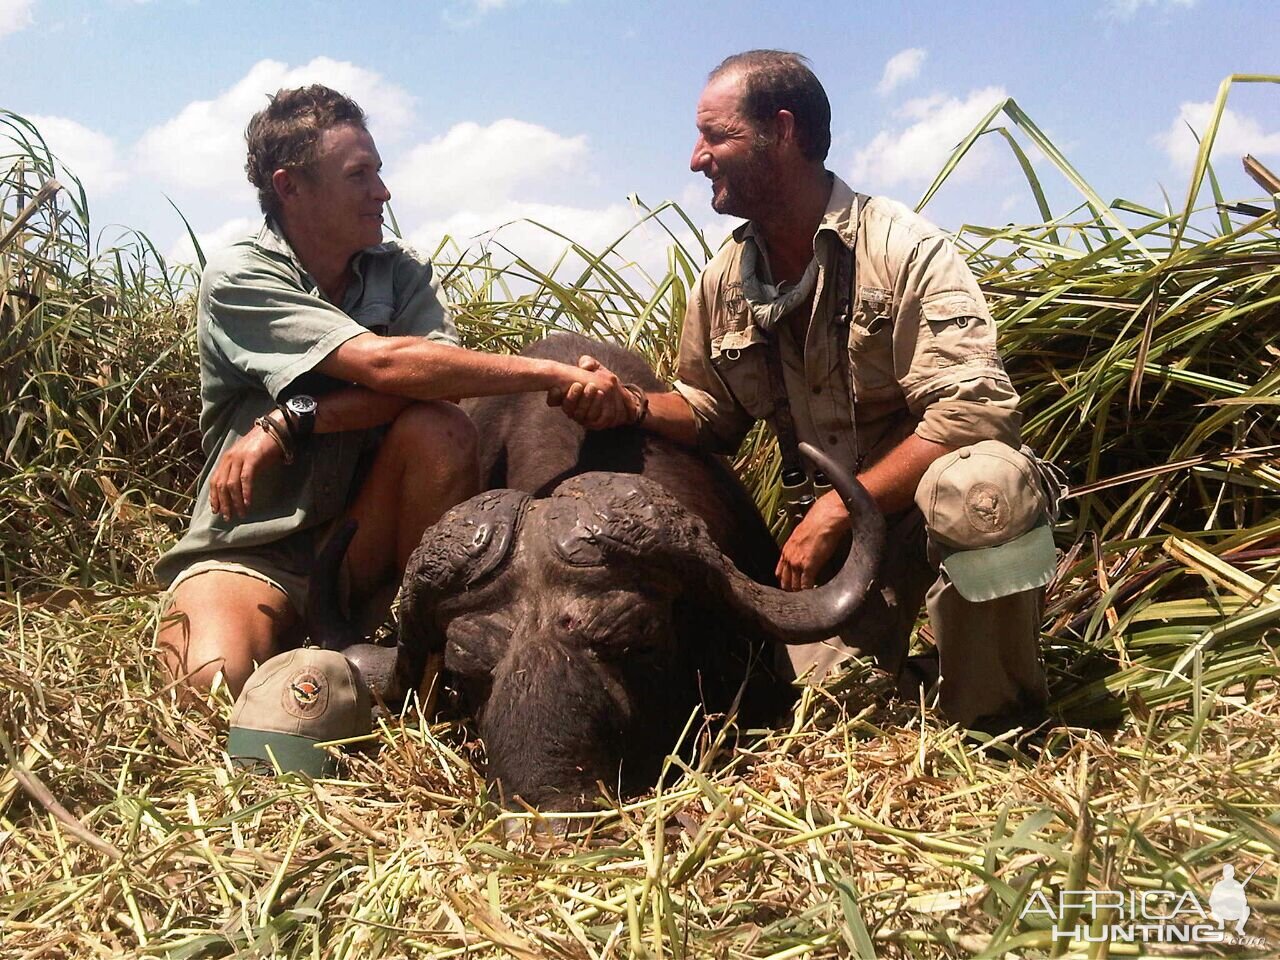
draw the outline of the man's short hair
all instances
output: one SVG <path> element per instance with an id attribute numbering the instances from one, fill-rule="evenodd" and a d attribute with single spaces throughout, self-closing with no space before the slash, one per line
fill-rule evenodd
<path id="1" fill-rule="evenodd" d="M 324 131 L 338 125 L 353 124 L 364 129 L 367 122 L 366 115 L 353 100 L 322 84 L 313 84 L 305 87 L 279 90 L 269 100 L 269 104 L 251 118 L 245 132 L 248 149 L 246 169 L 249 180 L 257 190 L 261 209 L 268 216 L 279 217 L 280 203 L 272 182 L 272 176 L 277 169 L 290 168 L 307 171 L 317 158 L 318 143 Z"/>
<path id="2" fill-rule="evenodd" d="M 812 161 L 825 161 L 831 142 L 831 114 L 829 101 L 824 89 L 802 55 L 784 51 L 760 49 L 731 55 L 710 73 L 709 82 L 729 73 L 741 75 L 743 81 L 742 112 L 758 128 L 772 121 L 779 110 L 788 110 L 795 117 L 798 143 L 804 157 Z"/>

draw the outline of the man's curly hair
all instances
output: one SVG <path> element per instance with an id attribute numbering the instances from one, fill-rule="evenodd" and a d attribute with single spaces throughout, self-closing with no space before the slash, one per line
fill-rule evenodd
<path id="1" fill-rule="evenodd" d="M 268 216 L 279 217 L 280 203 L 272 182 L 274 171 L 289 168 L 305 171 L 315 162 L 318 143 L 324 130 L 348 123 L 367 130 L 367 117 L 355 101 L 321 84 L 313 84 L 305 87 L 280 90 L 270 98 L 269 104 L 250 119 L 245 131 L 248 153 L 245 169 L 249 180 L 257 190 L 261 209 Z"/>

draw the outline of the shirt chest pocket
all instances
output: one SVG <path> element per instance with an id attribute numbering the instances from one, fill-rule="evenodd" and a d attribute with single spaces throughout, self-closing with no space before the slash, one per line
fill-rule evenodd
<path id="1" fill-rule="evenodd" d="M 774 402 L 769 383 L 766 353 L 768 346 L 762 342 L 743 347 L 724 350 L 712 358 L 711 362 L 717 373 L 744 410 L 755 419 L 766 419 L 772 414 Z"/>
<path id="2" fill-rule="evenodd" d="M 893 349 L 894 316 L 890 291 L 859 287 L 849 329 L 848 348 L 852 384 L 855 397 L 864 400 L 882 399 L 900 390 L 894 366 Z"/>

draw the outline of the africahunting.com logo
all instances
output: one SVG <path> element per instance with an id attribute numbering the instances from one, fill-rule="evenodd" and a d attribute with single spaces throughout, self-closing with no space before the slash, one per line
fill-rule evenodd
<path id="1" fill-rule="evenodd" d="M 1036 891 L 1023 907 L 1021 917 L 1025 920 L 1050 920 L 1053 939 L 1083 942 L 1136 943 L 1214 943 L 1264 950 L 1269 944 L 1262 938 L 1248 935 L 1245 928 L 1251 912 L 1244 888 L 1252 878 L 1253 872 L 1242 882 L 1235 879 L 1235 868 L 1228 863 L 1210 892 L 1207 908 L 1192 891 L 1154 890 L 1063 890 L 1058 892 L 1056 902 L 1044 891 Z M 1083 915 L 1109 918 L 1106 924 L 1075 922 Z"/>

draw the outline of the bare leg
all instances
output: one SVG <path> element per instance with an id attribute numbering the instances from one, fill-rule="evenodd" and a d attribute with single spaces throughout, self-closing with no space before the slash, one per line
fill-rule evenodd
<path id="1" fill-rule="evenodd" d="M 382 587 L 396 582 L 424 530 L 451 506 L 477 493 L 479 485 L 476 433 L 470 420 L 454 403 L 434 402 L 409 405 L 393 422 L 377 453 L 372 469 L 347 515 L 360 523 L 347 557 L 353 608 L 368 601 Z M 218 671 L 222 670 L 231 693 L 237 696 L 256 664 L 280 652 L 282 635 L 296 624 L 298 616 L 282 591 L 252 577 L 227 571 L 207 571 L 180 583 L 157 637 L 169 676 L 198 689 L 208 689 Z"/>
<path id="2" fill-rule="evenodd" d="M 398 580 L 425 530 L 452 506 L 474 495 L 480 489 L 476 430 L 468 417 L 453 403 L 438 401 L 410 405 L 395 419 L 381 445 L 370 472 L 347 516 L 360 524 L 348 552 L 346 565 L 350 580 L 353 609 L 373 596 L 384 585 Z"/>
<path id="3" fill-rule="evenodd" d="M 285 594 L 271 585 L 247 575 L 217 570 L 197 574 L 179 584 L 173 593 L 173 603 L 165 615 L 157 639 L 168 675 L 195 688 L 207 691 L 218 671 L 222 671 L 232 696 L 237 695 L 257 664 L 278 653 L 282 634 L 296 623 L 297 616 Z"/>

